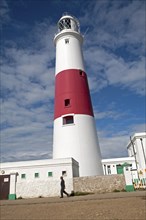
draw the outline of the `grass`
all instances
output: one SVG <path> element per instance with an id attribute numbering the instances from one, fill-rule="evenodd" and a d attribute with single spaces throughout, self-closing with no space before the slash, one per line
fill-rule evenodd
<path id="1" fill-rule="evenodd" d="M 74 192 L 74 196 L 83 196 L 86 195 L 93 194 L 95 193 L 87 192 Z"/>
<path id="2" fill-rule="evenodd" d="M 112 191 L 115 192 L 126 192 L 126 190 L 125 189 L 119 190 L 115 189 L 115 190 Z"/>

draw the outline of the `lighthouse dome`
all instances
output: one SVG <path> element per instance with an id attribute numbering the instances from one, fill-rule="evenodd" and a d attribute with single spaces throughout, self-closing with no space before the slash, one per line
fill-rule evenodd
<path id="1" fill-rule="evenodd" d="M 69 15 L 68 13 L 64 13 L 62 17 L 60 19 L 58 23 L 58 32 L 60 32 L 67 29 L 68 31 L 69 29 L 73 31 L 80 32 L 79 23 L 77 19 L 73 16 Z"/>

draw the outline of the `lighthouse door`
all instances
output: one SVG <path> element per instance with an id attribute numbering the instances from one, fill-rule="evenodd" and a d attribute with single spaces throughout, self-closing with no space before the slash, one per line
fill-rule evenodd
<path id="1" fill-rule="evenodd" d="M 0 200 L 3 200 L 8 199 L 10 184 L 10 175 L 0 175 Z"/>

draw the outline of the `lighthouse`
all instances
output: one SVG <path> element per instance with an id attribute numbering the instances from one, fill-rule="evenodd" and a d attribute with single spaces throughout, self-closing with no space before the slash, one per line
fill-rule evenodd
<path id="1" fill-rule="evenodd" d="M 94 116 L 90 95 L 87 77 L 84 67 L 83 55 L 82 51 L 83 37 L 80 32 L 80 28 L 78 20 L 75 17 L 68 14 L 64 14 L 58 22 L 58 33 L 54 36 L 54 41 L 56 48 L 56 58 L 55 81 L 55 92 L 54 115 L 53 147 L 53 159 L 60 158 L 64 158 L 71 157 L 78 161 L 79 165 L 79 176 L 86 176 L 103 175 L 103 171 L 101 163 L 101 155 L 98 140 Z"/>

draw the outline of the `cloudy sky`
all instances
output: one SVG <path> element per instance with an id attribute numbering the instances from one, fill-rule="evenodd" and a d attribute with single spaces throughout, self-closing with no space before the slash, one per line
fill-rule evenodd
<path id="1" fill-rule="evenodd" d="M 145 32 L 146 5 L 144 0 L 69 0 L 2 0 L 0 4 L 1 16 L 0 22 L 2 26 L 1 37 L 1 146 L 1 162 L 37 159 L 52 158 L 54 94 L 55 51 L 53 41 L 54 35 L 57 31 L 56 24 L 64 12 L 68 12 L 79 19 L 81 28 L 81 32 L 84 36 L 84 41 L 83 50 L 85 63 L 85 67 L 88 77 L 100 145 L 102 158 L 110 158 L 127 156 L 127 152 L 126 147 L 129 141 L 129 137 L 136 132 L 141 132 L 145 131 Z"/>

